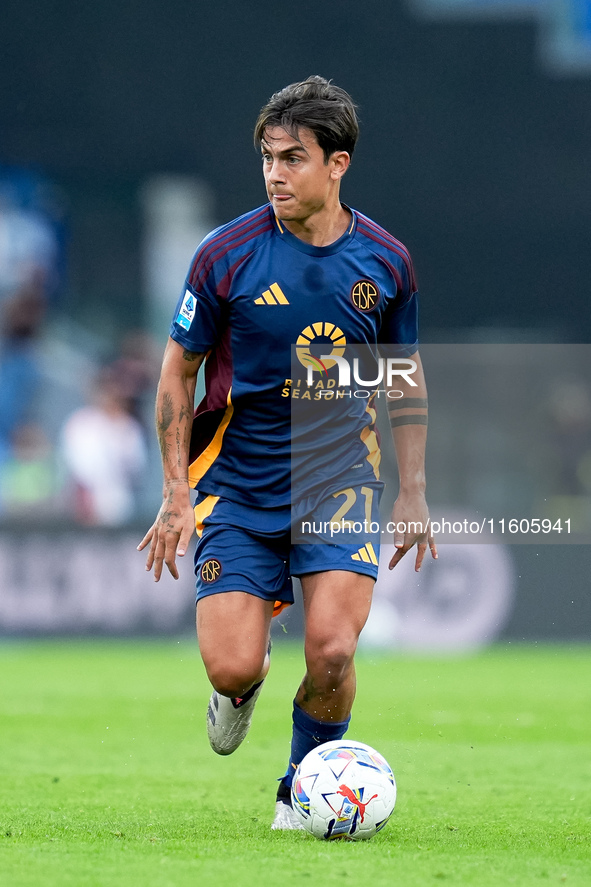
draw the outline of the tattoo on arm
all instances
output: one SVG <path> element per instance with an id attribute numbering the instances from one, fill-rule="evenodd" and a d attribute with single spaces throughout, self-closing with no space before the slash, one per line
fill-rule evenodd
<path id="1" fill-rule="evenodd" d="M 180 426 L 177 426 L 176 433 L 176 438 L 177 460 L 177 467 L 181 467 L 182 463 L 181 444 L 181 433 Z"/>
<path id="2" fill-rule="evenodd" d="M 391 412 L 409 408 L 420 409 L 422 408 L 427 409 L 428 405 L 428 398 L 407 398 L 389 402 L 388 407 L 389 412 Z"/>
<path id="3" fill-rule="evenodd" d="M 390 424 L 392 428 L 407 425 L 428 425 L 428 416 L 421 414 L 409 414 L 396 417 L 390 417 Z"/>
<path id="4" fill-rule="evenodd" d="M 428 425 L 427 412 L 428 402 L 427 398 L 414 398 L 406 397 L 388 404 L 388 410 L 390 418 L 390 425 L 393 428 L 405 425 Z M 426 411 L 423 413 L 404 413 L 400 415 L 395 414 L 411 409 L 414 410 L 421 409 Z"/>
<path id="5" fill-rule="evenodd" d="M 182 355 L 183 359 L 188 362 L 191 362 L 195 360 L 199 357 L 201 352 L 193 352 L 187 349 L 184 349 Z"/>
<path id="6" fill-rule="evenodd" d="M 157 417 L 157 433 L 163 460 L 166 461 L 169 453 L 169 444 L 167 438 L 167 433 L 173 420 L 173 402 L 170 393 L 164 392 L 162 398 L 162 403 L 160 411 Z"/>
<path id="7" fill-rule="evenodd" d="M 182 405 L 179 413 L 176 434 L 177 460 L 177 466 L 182 468 L 183 462 L 183 447 L 189 447 L 192 424 L 192 415 L 191 411 L 187 405 Z M 182 429 L 181 427 L 184 420 L 188 420 Z"/>

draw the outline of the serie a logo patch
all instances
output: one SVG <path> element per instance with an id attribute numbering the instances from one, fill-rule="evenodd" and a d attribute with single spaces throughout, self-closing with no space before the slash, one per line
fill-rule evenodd
<path id="1" fill-rule="evenodd" d="M 184 296 L 178 315 L 176 319 L 176 323 L 188 331 L 195 315 L 196 307 L 196 297 L 187 289 Z"/>
<path id="2" fill-rule="evenodd" d="M 220 576 L 222 572 L 222 564 L 215 558 L 211 558 L 204 562 L 201 568 L 200 573 L 201 578 L 204 583 L 211 583 L 217 580 Z"/>
<path id="3" fill-rule="evenodd" d="M 368 312 L 374 309 L 379 301 L 379 291 L 376 285 L 371 280 L 359 280 L 353 285 L 350 295 L 352 303 L 356 309 L 362 312 Z"/>

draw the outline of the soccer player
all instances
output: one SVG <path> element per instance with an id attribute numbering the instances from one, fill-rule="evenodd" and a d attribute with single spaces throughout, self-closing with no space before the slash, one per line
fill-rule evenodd
<path id="1" fill-rule="evenodd" d="M 184 556 L 196 525 L 197 630 L 200 650 L 213 691 L 207 713 L 208 737 L 215 753 L 231 754 L 245 737 L 270 664 L 270 624 L 274 612 L 293 602 L 291 575 L 301 578 L 305 616 L 305 675 L 294 699 L 291 756 L 279 785 L 273 829 L 299 829 L 290 801 L 290 787 L 297 764 L 313 747 L 346 734 L 355 693 L 354 653 L 368 615 L 378 563 L 379 533 L 374 533 L 380 488 L 374 399 L 341 398 L 334 378 L 346 346 L 399 345 L 415 364 L 413 376 L 400 376 L 389 408 L 401 483 L 393 514 L 396 550 L 391 568 L 416 544 L 415 568 L 419 570 L 428 546 L 438 556 L 428 528 L 424 467 L 427 407 L 426 390 L 417 347 L 417 292 L 412 264 L 406 248 L 377 224 L 340 202 L 340 183 L 350 164 L 359 131 L 352 97 L 316 75 L 277 92 L 262 109 L 255 127 L 255 143 L 260 146 L 268 203 L 211 232 L 197 249 L 174 314 L 157 394 L 156 417 L 164 471 L 163 505 L 139 548 L 149 547 L 146 567 L 159 579 L 164 566 L 178 579 L 176 556 Z M 326 539 L 322 525 L 366 520 L 361 539 Z M 197 372 L 205 361 L 206 397 L 193 414 Z M 294 518 L 306 531 L 293 543 Z M 199 491 L 193 509 L 189 488 Z M 300 411 L 296 422 L 291 422 L 292 406 Z M 291 346 L 296 345 L 295 371 L 291 359 Z"/>

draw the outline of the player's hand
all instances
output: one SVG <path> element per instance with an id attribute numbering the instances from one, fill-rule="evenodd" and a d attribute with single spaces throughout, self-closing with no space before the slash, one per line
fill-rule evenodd
<path id="1" fill-rule="evenodd" d="M 415 563 L 415 571 L 419 572 L 428 546 L 434 559 L 438 558 L 437 548 L 431 530 L 431 525 L 426 501 L 423 493 L 417 492 L 415 493 L 400 493 L 395 503 L 392 515 L 392 522 L 395 528 L 394 535 L 394 543 L 397 550 L 390 561 L 388 569 L 392 570 L 405 554 L 416 544 L 417 548 Z"/>
<path id="2" fill-rule="evenodd" d="M 194 515 L 191 503 L 188 483 L 176 481 L 165 484 L 164 500 L 155 521 L 138 546 L 138 552 L 150 545 L 145 568 L 149 572 L 153 567 L 155 581 L 160 581 L 164 563 L 175 580 L 179 575 L 176 563 L 176 556 L 184 557 L 194 529 Z"/>

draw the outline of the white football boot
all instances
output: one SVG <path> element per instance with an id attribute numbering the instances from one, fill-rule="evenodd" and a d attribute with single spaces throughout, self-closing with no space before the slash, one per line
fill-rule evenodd
<path id="1" fill-rule="evenodd" d="M 210 744 L 215 753 L 222 755 L 228 755 L 234 752 L 244 740 L 250 728 L 254 707 L 262 689 L 263 681 L 261 681 L 247 700 L 230 698 L 220 695 L 214 690 L 211 695 L 207 711 L 207 731 Z"/>
<path id="2" fill-rule="evenodd" d="M 248 691 L 243 698 L 230 698 L 221 695 L 214 690 L 209 701 L 206 718 L 208 738 L 213 751 L 220 755 L 228 755 L 233 753 L 244 740 L 249 730 L 255 705 L 264 684 L 264 678 Z M 269 657 L 271 644 L 264 661 L 268 672 L 270 661 Z"/>
<path id="3" fill-rule="evenodd" d="M 271 826 L 271 830 L 306 830 L 295 814 L 292 807 L 291 791 L 282 780 L 278 786 L 274 820 Z"/>
<path id="4" fill-rule="evenodd" d="M 304 826 L 297 818 L 292 808 L 291 804 L 283 800 L 277 800 L 275 808 L 275 814 L 274 819 L 271 825 L 271 830 L 305 830 Z"/>

